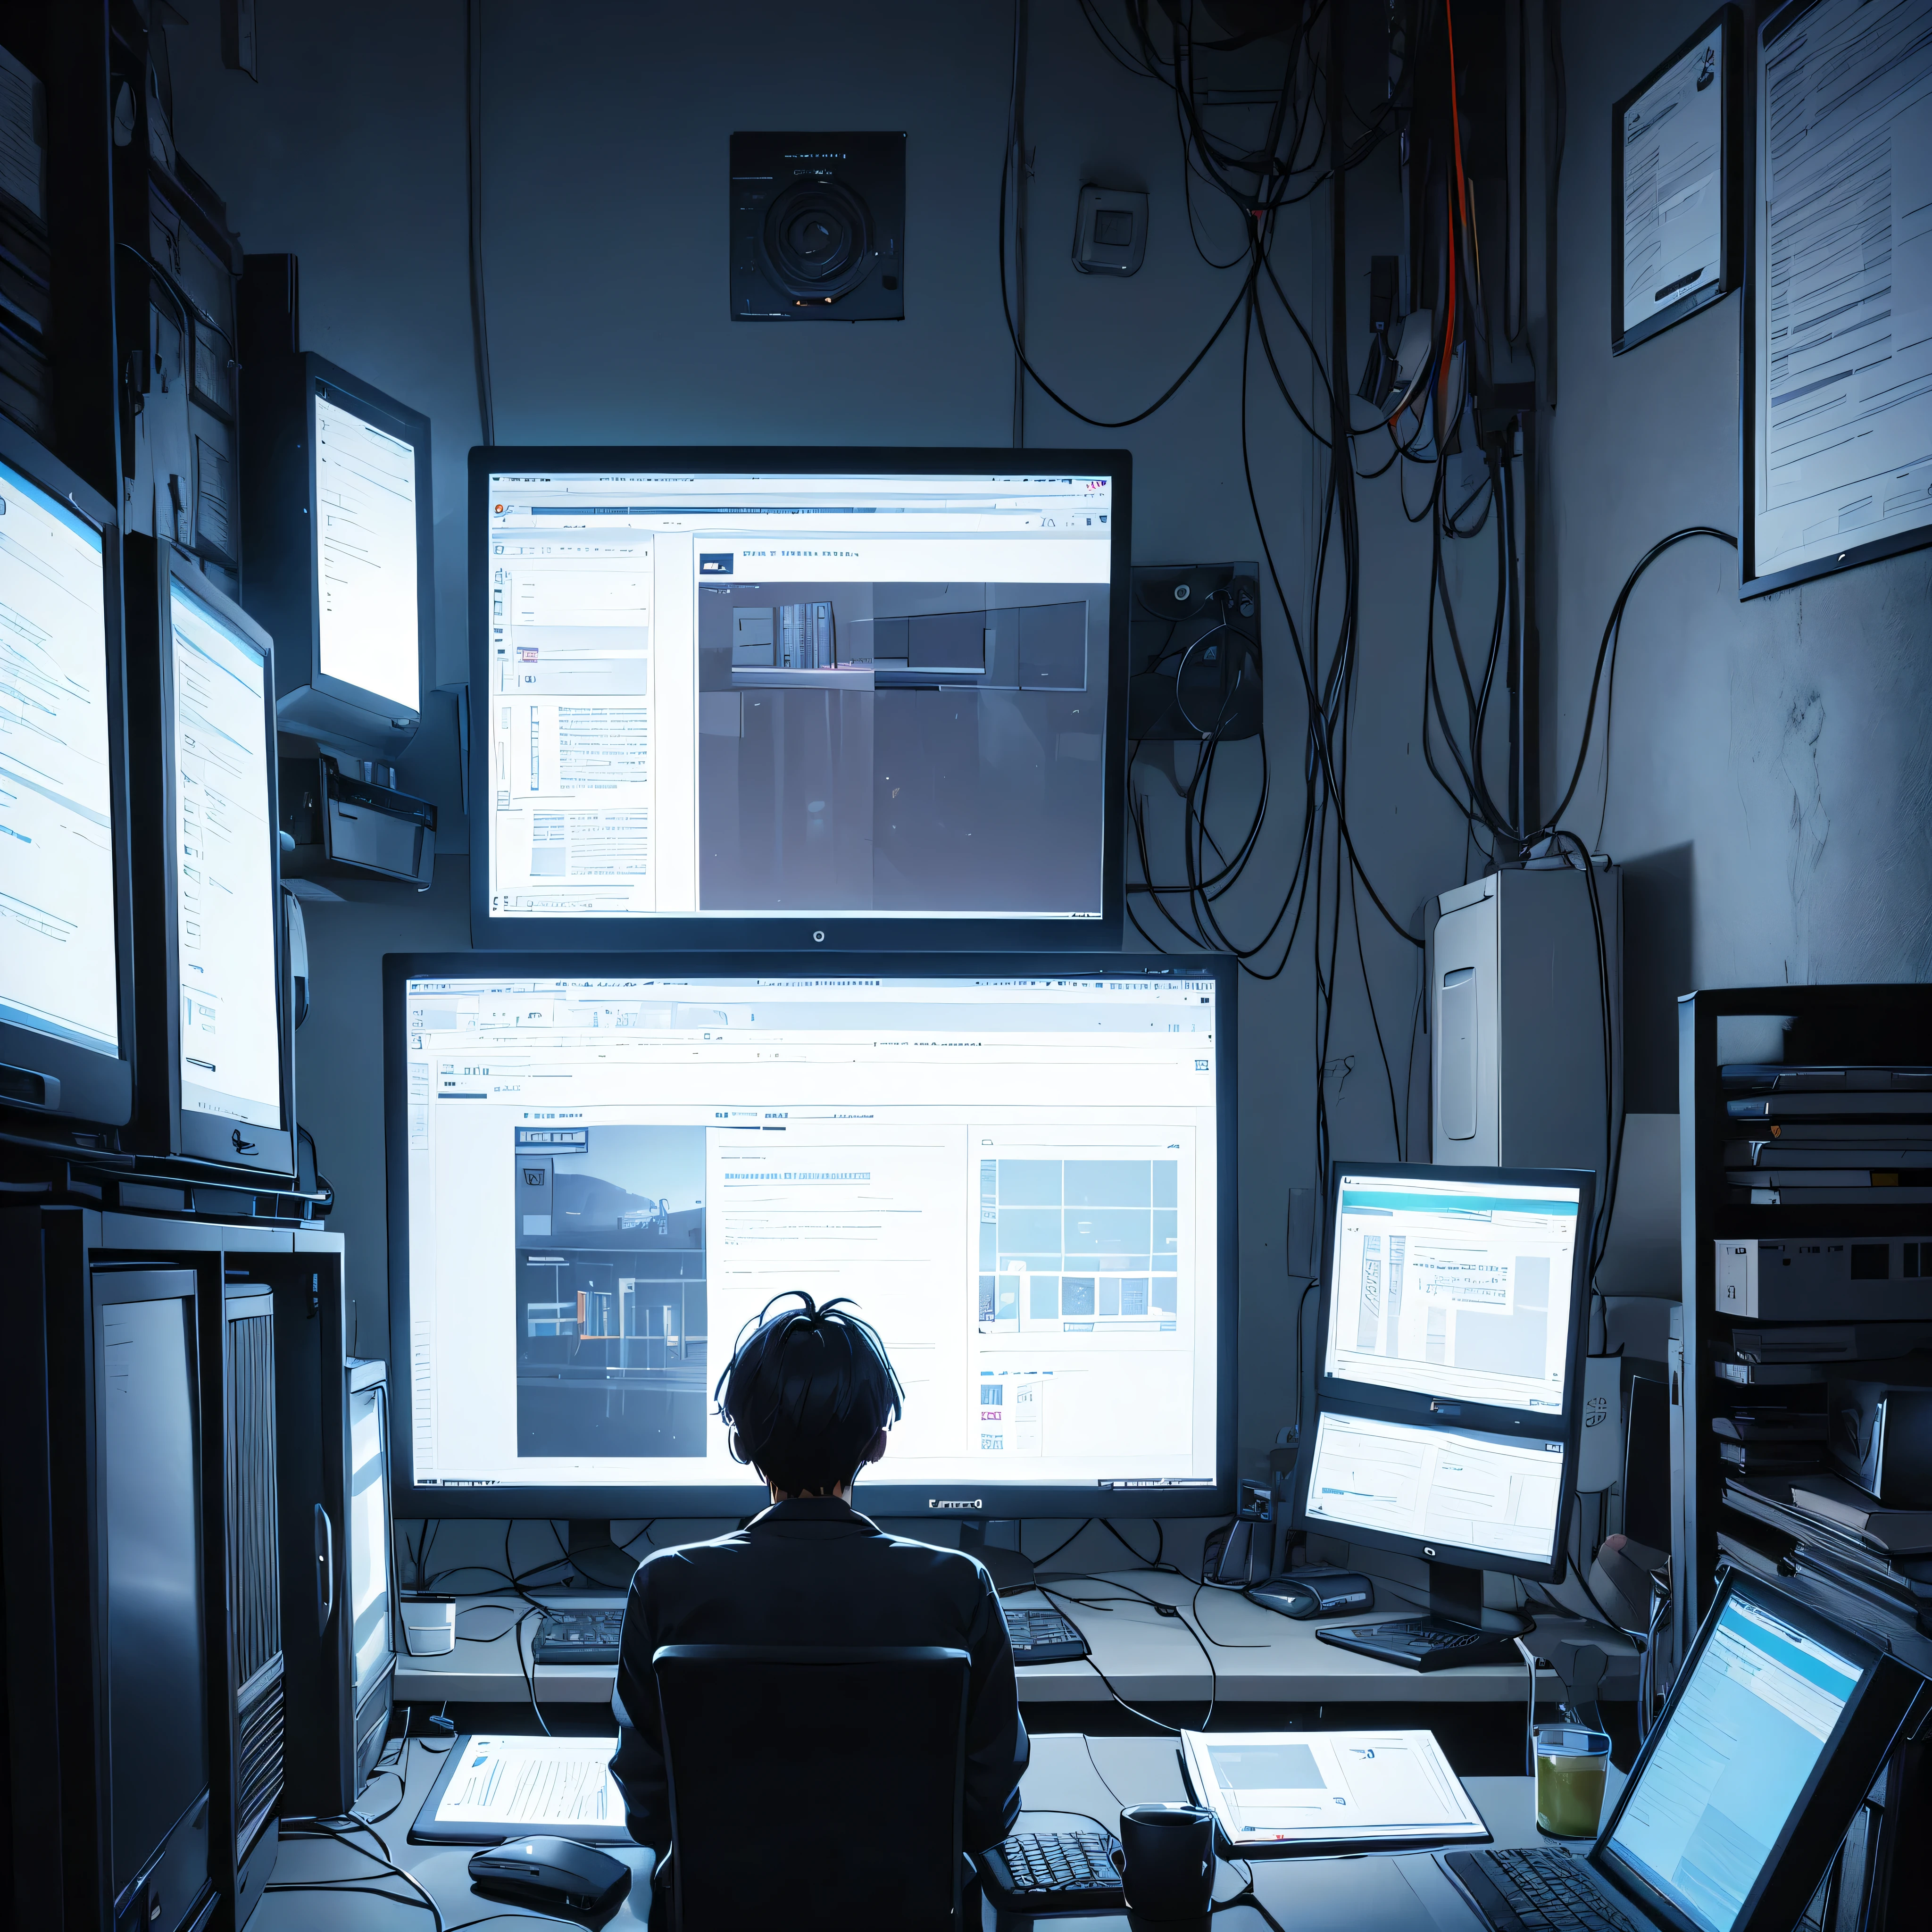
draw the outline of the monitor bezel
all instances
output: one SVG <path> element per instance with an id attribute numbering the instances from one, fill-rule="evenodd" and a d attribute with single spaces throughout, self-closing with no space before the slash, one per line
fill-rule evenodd
<path id="1" fill-rule="evenodd" d="M 404 752 L 420 730 L 426 693 L 434 683 L 435 578 L 430 418 L 314 352 L 304 352 L 259 372 L 255 383 L 271 420 L 257 432 L 268 443 L 261 484 L 268 496 L 251 520 L 249 570 L 244 601 L 279 639 L 276 714 L 280 730 L 312 739 L 322 746 L 387 763 Z M 417 578 L 416 702 L 412 707 L 323 670 L 320 664 L 320 542 L 323 511 L 316 497 L 317 398 L 327 391 L 349 412 L 410 443 L 415 455 Z"/>
<path id="2" fill-rule="evenodd" d="M 1922 1678 L 1865 1639 L 1768 1582 L 1728 1568 L 1689 1653 L 1587 1858 L 1610 1888 L 1674 1932 L 1707 1932 L 1611 1850 L 1613 1836 L 1689 1687 L 1725 1608 L 1736 1597 L 1752 1602 L 1860 1665 L 1859 1678 L 1730 1932 L 1774 1932 L 1798 1922 L 1895 1742 L 1899 1740 L 1926 1692 Z"/>
<path id="3" fill-rule="evenodd" d="M 140 677 L 148 704 L 142 740 L 136 745 L 135 830 L 144 848 L 135 909 L 142 958 L 159 969 L 143 971 L 138 992 L 141 1022 L 138 1120 L 143 1164 L 281 1183 L 294 1180 L 296 1101 L 287 955 L 280 874 L 273 645 L 266 632 L 205 576 L 194 560 L 166 542 L 134 535 L 127 538 L 130 574 L 152 575 L 152 635 L 138 640 L 150 650 Z M 265 661 L 263 710 L 268 816 L 267 832 L 281 1095 L 280 1124 L 272 1129 L 223 1115 L 186 1112 L 181 1102 L 178 872 L 174 860 L 176 780 L 172 750 L 176 715 L 172 609 L 176 584 L 239 633 Z"/>
<path id="4" fill-rule="evenodd" d="M 1119 951 L 1124 919 L 1125 800 L 1132 459 L 1126 451 L 938 447 L 778 447 L 747 446 L 490 446 L 472 448 L 469 466 L 469 599 L 470 689 L 478 703 L 489 694 L 488 480 L 494 472 L 662 470 L 739 473 L 992 476 L 1054 472 L 1108 476 L 1112 484 L 1106 716 L 1102 759 L 1100 917 L 1092 920 L 914 916 L 682 914 L 590 920 L 524 920 L 493 916 L 489 910 L 490 813 L 479 802 L 471 874 L 471 939 L 475 947 L 528 952 L 758 950 L 765 951 Z M 470 747 L 471 797 L 482 802 L 490 797 L 488 731 L 476 731 Z"/>
<path id="5" fill-rule="evenodd" d="M 1322 1258 L 1312 1384 L 1315 1406 L 1302 1426 L 1295 1477 L 1294 1522 L 1312 1533 L 1423 1560 L 1550 1582 L 1560 1582 L 1567 1574 L 1569 1527 L 1576 1501 L 1575 1482 L 1582 1420 L 1582 1384 L 1588 1324 L 1588 1238 L 1594 1210 L 1595 1174 L 1588 1169 L 1482 1167 L 1344 1160 L 1331 1158 L 1326 1193 L 1328 1247 Z M 1574 1244 L 1570 1325 L 1562 1409 L 1556 1415 L 1474 1403 L 1450 1402 L 1411 1391 L 1330 1378 L 1324 1372 L 1335 1284 L 1334 1255 L 1343 1174 L 1372 1178 L 1433 1179 L 1505 1186 L 1573 1186 L 1579 1190 L 1577 1240 Z M 1374 1528 L 1308 1520 L 1306 1511 L 1320 1418 L 1330 1413 L 1446 1432 L 1465 1432 L 1524 1442 L 1560 1440 L 1563 1446 L 1564 1477 L 1549 1560 L 1438 1542 Z"/>
<path id="6" fill-rule="evenodd" d="M 52 1108 L 0 1100 L 0 1141 L 75 1151 L 109 1150 L 134 1116 L 137 1043 L 134 946 L 121 535 L 115 508 L 20 427 L 0 415 L 0 459 L 81 517 L 101 538 L 107 705 L 116 977 L 117 1051 L 110 1054 L 10 1022 L 0 1022 L 0 1062 L 61 1082 L 61 1104 Z"/>
<path id="7" fill-rule="evenodd" d="M 1119 1489 L 1011 1483 L 894 1484 L 890 1456 L 859 1483 L 854 1505 L 869 1516 L 958 1522 L 1014 1517 L 1226 1516 L 1234 1505 L 1237 1420 L 1235 1413 L 1240 1250 L 1236 1177 L 1238 963 L 1230 956 L 1124 955 L 1107 959 L 1062 953 L 873 953 L 840 956 L 837 972 L 892 976 L 1212 979 L 1216 982 L 1217 1300 L 1216 1472 L 1211 1484 Z M 382 962 L 388 1298 L 392 1360 L 411 1360 L 405 1006 L 406 985 L 412 978 L 606 977 L 617 973 L 820 976 L 828 969 L 822 957 L 790 950 L 658 956 L 588 952 L 386 954 Z M 392 1405 L 393 1513 L 403 1518 L 730 1519 L 766 1508 L 770 1497 L 754 1478 L 732 1486 L 704 1485 L 418 1486 L 414 1477 L 412 1398 Z M 728 1358 L 728 1338 L 710 1364 L 714 1379 Z"/>

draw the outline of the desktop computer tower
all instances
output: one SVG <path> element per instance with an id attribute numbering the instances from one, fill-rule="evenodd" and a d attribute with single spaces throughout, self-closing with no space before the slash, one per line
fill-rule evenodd
<path id="1" fill-rule="evenodd" d="M 274 1300 L 281 1573 L 290 1585 L 284 1607 L 285 1809 L 300 1814 L 334 1816 L 349 1810 L 367 1783 L 387 1732 L 394 1661 L 391 1629 L 393 1601 L 386 1378 L 383 1364 L 350 1360 L 345 1350 L 344 1298 L 340 1274 L 326 1272 L 277 1286 Z"/>
<path id="2" fill-rule="evenodd" d="M 0 1214 L 0 1316 L 8 1336 L 10 1373 L 0 1433 L 0 1543 L 4 1543 L 8 1796 L 4 1818 L 6 1890 L 0 1920 L 80 1932 L 198 1932 L 218 1908 L 220 1876 L 212 1815 L 201 1419 L 205 1362 L 198 1336 L 199 1256 L 102 1250 L 82 1226 L 107 1217 L 19 1208 Z"/>
<path id="3" fill-rule="evenodd" d="M 1604 1026 L 1607 1000 L 1612 1100 L 1621 1100 L 1623 1039 L 1620 871 L 1598 861 L 1590 880 L 1579 867 L 1535 866 L 1495 873 L 1442 895 L 1426 909 L 1426 964 L 1430 1051 L 1430 1158 L 1438 1165 L 1594 1168 L 1600 1201 L 1606 1186 Z"/>
<path id="4" fill-rule="evenodd" d="M 204 1418 L 204 1439 L 220 1444 L 220 1456 L 205 1458 L 208 1480 L 220 1484 L 221 1549 L 208 1568 L 210 1600 L 208 1670 L 219 1687 L 212 1739 L 215 1786 L 226 1800 L 216 1859 L 224 1869 L 237 1929 L 248 1922 L 277 1862 L 279 1834 L 274 1812 L 283 1789 L 284 1734 L 281 1551 L 278 1531 L 274 1296 L 267 1286 L 230 1280 L 218 1304 L 209 1296 L 203 1324 L 205 1358 L 221 1365 L 217 1399 Z"/>

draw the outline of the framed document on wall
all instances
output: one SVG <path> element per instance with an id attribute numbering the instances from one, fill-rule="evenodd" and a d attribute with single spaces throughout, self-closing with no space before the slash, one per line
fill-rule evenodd
<path id="1" fill-rule="evenodd" d="M 1741 166 L 1739 96 L 1743 32 L 1738 8 L 1726 5 L 1612 108 L 1611 341 L 1613 352 L 1620 354 L 1717 302 L 1739 285 L 1744 173 Z"/>
<path id="2" fill-rule="evenodd" d="M 1753 53 L 1750 139 L 1754 161 L 1742 314 L 1741 590 L 1747 597 L 1932 542 L 1932 0 L 1792 0 L 1760 21 Z"/>

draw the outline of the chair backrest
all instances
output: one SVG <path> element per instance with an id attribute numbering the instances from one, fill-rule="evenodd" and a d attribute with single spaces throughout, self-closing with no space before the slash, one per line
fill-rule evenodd
<path id="1" fill-rule="evenodd" d="M 807 1932 L 959 1932 L 968 1656 L 962 1650 L 934 1647 L 826 1648 L 674 1644 L 653 1656 L 668 1778 L 673 1841 L 672 1882 L 679 1932 L 746 1932 L 778 1925 Z"/>

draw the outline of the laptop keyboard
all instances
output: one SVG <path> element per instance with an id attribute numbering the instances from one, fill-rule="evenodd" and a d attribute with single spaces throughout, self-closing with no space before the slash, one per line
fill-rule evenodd
<path id="1" fill-rule="evenodd" d="M 1450 1852 L 1444 1861 L 1475 1902 L 1495 1932 L 1638 1932 L 1638 1928 L 1590 1881 L 1580 1862 L 1566 1850 L 1540 1850 Z"/>

